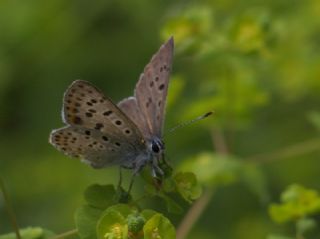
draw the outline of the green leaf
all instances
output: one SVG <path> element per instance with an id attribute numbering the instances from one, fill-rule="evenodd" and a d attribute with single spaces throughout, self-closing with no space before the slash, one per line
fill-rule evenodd
<path id="1" fill-rule="evenodd" d="M 175 239 L 176 237 L 175 229 L 174 227 L 168 219 L 162 215 L 158 213 L 157 213 L 149 219 L 146 223 L 143 228 L 144 234 L 144 239 Z"/>
<path id="2" fill-rule="evenodd" d="M 19 231 L 22 239 L 44 239 L 53 237 L 55 234 L 49 230 L 38 227 L 26 227 L 28 228 L 20 229 Z M 16 234 L 14 233 L 7 233 L 9 234 L 1 235 L 0 234 L 0 239 L 16 239 Z"/>
<path id="3" fill-rule="evenodd" d="M 135 213 L 136 213 L 136 209 L 132 208 L 125 204 L 117 204 L 106 209 L 102 214 L 97 224 L 97 235 L 98 239 L 104 239 L 123 238 L 127 238 L 128 236 L 128 230 L 127 219 L 128 215 Z"/>
<path id="4" fill-rule="evenodd" d="M 316 213 L 320 212 L 320 199 L 319 195 L 317 191 L 311 189 L 307 189 L 297 184 L 293 184 L 288 187 L 281 195 L 281 202 L 283 203 L 277 204 L 271 204 L 269 208 L 269 213 L 272 219 L 276 222 L 280 223 L 292 220 L 294 221 Z"/>
<path id="5" fill-rule="evenodd" d="M 98 208 L 104 209 L 116 203 L 114 197 L 115 193 L 116 193 L 113 185 L 102 185 L 95 184 L 88 186 L 84 193 L 84 195 L 85 199 L 90 206 Z"/>
<path id="6" fill-rule="evenodd" d="M 183 208 L 170 197 L 169 196 L 162 193 L 161 193 L 157 195 L 165 201 L 168 212 L 176 214 L 181 214 L 183 212 Z"/>
<path id="7" fill-rule="evenodd" d="M 86 205 L 77 209 L 76 213 L 75 214 L 75 222 L 80 238 L 85 239 L 96 239 L 96 225 L 99 218 L 103 211 L 100 209 L 94 208 L 90 206 Z"/>
<path id="8" fill-rule="evenodd" d="M 146 209 L 142 211 L 141 214 L 144 218 L 147 222 L 151 217 L 157 213 L 156 211 L 150 209 Z"/>
<path id="9" fill-rule="evenodd" d="M 184 172 L 186 173 L 178 172 L 174 177 L 177 189 L 180 194 L 186 201 L 191 202 L 201 196 L 202 190 L 201 186 L 198 184 L 197 179 L 195 174 L 190 172 Z"/>

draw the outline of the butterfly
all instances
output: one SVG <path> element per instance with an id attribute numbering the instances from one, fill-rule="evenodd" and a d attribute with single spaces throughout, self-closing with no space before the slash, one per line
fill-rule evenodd
<path id="1" fill-rule="evenodd" d="M 155 178 L 158 175 L 163 175 L 163 171 L 159 166 L 159 162 L 164 159 L 164 152 L 165 148 L 163 140 L 163 128 L 167 93 L 170 73 L 172 66 L 174 43 L 173 36 L 167 42 L 163 44 L 144 69 L 135 87 L 133 96 L 126 98 L 115 104 L 97 88 L 87 81 L 79 80 L 74 81 L 69 87 L 64 94 L 63 100 L 62 117 L 65 127 L 53 130 L 50 135 L 49 141 L 56 149 L 69 156 L 79 158 L 84 162 L 95 168 L 102 168 L 117 165 L 121 168 L 132 169 L 135 176 L 138 173 L 148 164 L 151 169 L 151 173 Z"/>

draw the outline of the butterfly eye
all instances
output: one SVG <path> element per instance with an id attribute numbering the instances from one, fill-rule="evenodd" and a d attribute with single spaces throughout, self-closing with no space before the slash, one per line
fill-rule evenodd
<path id="1" fill-rule="evenodd" d="M 152 145 L 152 151 L 156 153 L 159 153 L 160 149 L 158 145 L 157 144 L 153 142 Z"/>

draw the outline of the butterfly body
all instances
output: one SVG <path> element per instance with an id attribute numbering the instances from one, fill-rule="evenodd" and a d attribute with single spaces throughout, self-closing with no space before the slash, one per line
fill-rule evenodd
<path id="1" fill-rule="evenodd" d="M 164 174 L 158 165 L 159 161 L 164 159 L 164 144 L 162 138 L 162 131 L 164 120 L 165 105 L 173 54 L 173 38 L 170 38 L 159 50 L 152 58 L 143 71 L 135 88 L 134 95 L 115 104 L 98 89 L 90 83 L 85 81 L 79 80 L 73 82 L 64 94 L 62 114 L 62 118 L 66 126 L 52 131 L 49 140 L 52 145 L 65 154 L 72 157 L 77 157 L 94 168 L 102 168 L 115 165 L 125 168 L 133 169 L 134 173 L 138 173 L 144 166 L 151 165 L 152 175 L 155 176 Z"/>

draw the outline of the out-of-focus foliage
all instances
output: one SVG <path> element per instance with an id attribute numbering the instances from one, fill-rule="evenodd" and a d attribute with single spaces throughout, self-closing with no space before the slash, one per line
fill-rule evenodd
<path id="1" fill-rule="evenodd" d="M 281 204 L 271 204 L 269 207 L 269 213 L 271 217 L 274 221 L 278 223 L 291 222 L 295 222 L 296 234 L 297 238 L 304 238 L 309 231 L 314 231 L 317 227 L 317 222 L 314 218 L 310 217 L 320 213 L 320 199 L 319 195 L 317 191 L 312 189 L 306 189 L 300 185 L 294 184 L 288 187 L 281 195 Z M 269 236 L 272 238 L 276 236 Z"/>
<path id="2" fill-rule="evenodd" d="M 269 208 L 269 212 L 273 220 L 278 223 L 285 222 L 292 220 L 295 220 L 306 217 L 310 215 L 315 214 L 320 212 L 320 197 L 317 191 L 310 189 L 306 189 L 299 185 L 291 185 L 288 189 L 281 194 L 281 204 L 272 204 Z"/>
<path id="3" fill-rule="evenodd" d="M 18 231 L 20 231 L 20 235 L 22 239 L 39 239 L 52 238 L 54 235 L 55 234 L 50 231 L 39 227 L 27 227 L 29 228 L 25 228 Z M 1 234 L 0 239 L 15 239 L 17 238 L 15 233 L 8 233 L 10 234 L 2 235 Z"/>
<path id="4" fill-rule="evenodd" d="M 77 227 L 84 229 L 78 233 L 89 239 L 100 216 L 101 210 L 113 205 L 119 198 L 104 200 L 101 195 L 115 195 L 113 187 L 89 188 L 85 195 L 87 206 L 83 206 L 82 192 L 89 184 L 116 184 L 118 179 L 117 169 L 93 170 L 75 160 L 68 159 L 48 144 L 47 140 L 50 130 L 62 126 L 60 114 L 63 92 L 72 81 L 79 78 L 92 82 L 116 102 L 132 94 L 134 86 L 145 65 L 162 42 L 172 35 L 175 39 L 175 55 L 169 92 L 165 131 L 175 125 L 213 110 L 213 116 L 194 125 L 177 131 L 173 134 L 165 133 L 166 157 L 174 169 L 180 168 L 182 172 L 193 172 L 206 190 L 215 189 L 213 197 L 200 218 L 194 226 L 188 238 L 254 239 L 259 238 L 280 239 L 289 238 L 280 235 L 292 235 L 290 222 L 280 227 L 272 222 L 268 215 L 268 199 L 275 201 L 286 186 L 295 183 L 319 190 L 320 170 L 318 165 L 320 143 L 316 149 L 319 136 L 320 69 L 320 4 L 318 0 L 294 1 L 283 0 L 251 1 L 210 0 L 190 1 L 149 1 L 143 0 L 77 1 L 47 0 L 20 1 L 2 0 L 0 4 L 0 150 L 1 154 L 0 173 L 6 185 L 21 228 L 34 225 L 52 230 L 57 233 L 74 229 L 73 214 L 77 209 Z M 199 187 L 193 187 L 194 176 L 180 178 L 181 174 L 176 177 L 180 181 L 168 180 L 163 182 L 165 193 L 156 195 L 155 190 L 138 177 L 133 188 L 133 198 L 137 198 L 147 192 L 153 199 L 140 202 L 146 208 L 152 208 L 166 217 L 177 228 L 190 204 L 184 199 L 192 199 L 199 195 Z M 6 216 L 4 204 L 0 202 L 0 235 L 13 231 Z M 295 221 L 297 235 L 318 223 L 318 218 Z M 319 228 L 313 228 L 312 232 L 303 233 L 307 238 L 320 238 Z M 159 214 L 155 214 L 152 224 L 167 223 Z M 136 225 L 141 215 L 147 221 L 146 216 L 132 213 L 130 217 Z M 228 154 L 222 155 L 219 149 L 225 139 Z M 124 178 L 129 179 L 132 173 L 126 172 Z M 96 208 L 90 207 L 93 199 Z M 182 189 L 187 191 L 175 193 Z"/>

